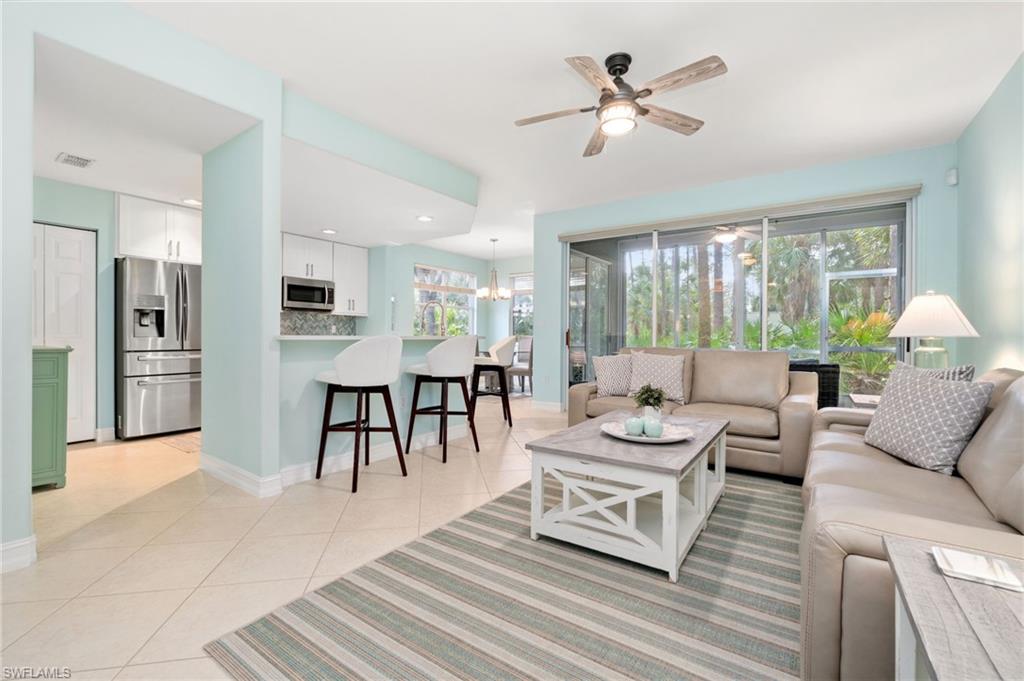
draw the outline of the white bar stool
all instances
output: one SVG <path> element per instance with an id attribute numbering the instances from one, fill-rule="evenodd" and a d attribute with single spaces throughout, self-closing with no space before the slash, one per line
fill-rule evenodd
<path id="1" fill-rule="evenodd" d="M 473 370 L 473 362 L 477 344 L 477 336 L 458 336 L 443 341 L 426 354 L 427 363 L 408 367 L 406 371 L 416 376 L 406 446 L 406 452 L 411 446 L 416 415 L 440 416 L 439 442 L 442 446 L 442 462 L 447 463 L 447 424 L 449 415 L 466 415 L 472 435 L 475 449 L 479 453 L 479 447 L 467 384 L 467 377 Z M 441 401 L 439 405 L 419 408 L 418 400 L 422 383 L 439 383 L 441 387 Z M 448 395 L 450 382 L 458 384 L 461 388 L 466 406 L 466 411 L 453 411 L 448 409 Z"/>
<path id="2" fill-rule="evenodd" d="M 326 384 L 325 403 L 316 474 L 317 480 L 321 477 L 327 437 L 330 432 L 354 432 L 354 457 L 351 490 L 354 494 L 357 490 L 361 437 L 365 439 L 365 464 L 369 466 L 370 432 L 391 432 L 403 476 L 408 476 L 389 387 L 399 377 L 402 348 L 402 339 L 396 336 L 376 336 L 361 340 L 345 349 L 334 358 L 334 369 L 322 372 L 317 377 L 318 381 Z M 334 397 L 337 393 L 356 393 L 356 409 L 355 420 L 332 424 L 331 419 Z M 382 395 L 389 422 L 389 427 L 370 427 L 370 395 L 375 393 Z"/>
<path id="3" fill-rule="evenodd" d="M 472 377 L 473 390 L 470 411 L 475 413 L 475 407 L 478 396 L 497 396 L 501 398 L 503 411 L 503 417 L 512 427 L 511 409 L 510 411 L 507 371 L 513 362 L 516 336 L 509 336 L 491 346 L 488 351 L 490 357 L 480 358 L 475 358 Z M 479 386 L 481 375 L 490 372 L 497 373 L 499 389 L 496 391 L 490 390 L 480 391 Z"/>

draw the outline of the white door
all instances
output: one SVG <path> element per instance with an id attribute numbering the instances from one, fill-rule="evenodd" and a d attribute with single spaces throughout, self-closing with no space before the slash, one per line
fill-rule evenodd
<path id="1" fill-rule="evenodd" d="M 40 346 L 45 344 L 44 324 L 45 320 L 44 310 L 45 256 L 45 226 L 34 222 L 33 227 L 33 257 L 32 312 L 32 346 Z"/>
<path id="2" fill-rule="evenodd" d="M 307 243 L 310 239 L 292 234 L 284 233 L 282 237 L 282 276 L 311 278 Z"/>
<path id="3" fill-rule="evenodd" d="M 171 239 L 168 235 L 169 228 L 168 221 L 169 206 L 163 203 L 120 194 L 118 204 L 118 243 L 120 255 L 160 259 L 170 259 L 173 255 Z"/>
<path id="4" fill-rule="evenodd" d="M 68 416 L 67 437 L 69 442 L 94 439 L 96 427 L 96 245 L 95 232 L 51 226 L 45 226 L 44 279 L 44 326 L 45 344 L 51 346 L 70 346 L 74 349 L 68 356 Z"/>
<path id="5" fill-rule="evenodd" d="M 310 275 L 312 278 L 324 280 L 333 280 L 333 243 L 317 239 L 307 239 L 308 243 L 308 256 L 310 264 Z"/>
<path id="6" fill-rule="evenodd" d="M 187 208 L 171 207 L 171 221 L 173 228 L 174 259 L 183 262 L 193 264 L 201 264 L 202 242 L 202 213 L 197 210 Z"/>

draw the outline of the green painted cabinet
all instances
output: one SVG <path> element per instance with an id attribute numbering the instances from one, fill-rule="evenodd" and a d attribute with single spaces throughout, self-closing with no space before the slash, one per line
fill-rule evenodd
<path id="1" fill-rule="evenodd" d="M 64 486 L 66 481 L 67 433 L 67 398 L 68 354 L 71 348 L 33 348 L 32 429 L 32 486 L 49 485 Z"/>

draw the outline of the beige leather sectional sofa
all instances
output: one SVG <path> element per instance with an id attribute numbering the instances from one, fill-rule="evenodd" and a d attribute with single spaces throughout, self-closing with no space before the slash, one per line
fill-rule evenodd
<path id="1" fill-rule="evenodd" d="M 620 353 L 639 351 L 660 354 L 680 354 L 684 356 L 684 405 L 668 401 L 663 407 L 664 413 L 711 416 L 730 420 L 726 441 L 728 466 L 742 469 L 798 477 L 804 473 L 811 427 L 817 406 L 817 376 L 811 372 L 789 372 L 789 358 L 785 352 L 764 352 L 667 348 L 623 348 Z M 625 396 L 598 397 L 596 383 L 584 383 L 569 388 L 569 426 L 614 410 L 636 408 L 633 399 Z"/>
<path id="2" fill-rule="evenodd" d="M 802 606 L 802 677 L 809 680 L 844 679 L 889 679 L 894 677 L 894 583 L 882 547 L 882 535 L 897 535 L 1022 558 L 1024 555 L 1024 373 L 1000 368 L 976 379 L 995 383 L 989 413 L 962 454 L 953 477 L 910 466 L 865 443 L 863 435 L 873 412 L 848 409 L 822 409 L 815 420 L 803 490 L 806 511 L 801 543 L 803 593 Z"/>

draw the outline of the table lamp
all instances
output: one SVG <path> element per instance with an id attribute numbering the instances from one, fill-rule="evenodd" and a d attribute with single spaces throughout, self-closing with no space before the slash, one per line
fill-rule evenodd
<path id="1" fill-rule="evenodd" d="M 913 354 L 913 365 L 925 368 L 948 368 L 948 353 L 943 344 L 942 338 L 957 337 L 979 337 L 978 333 L 950 296 L 929 291 L 913 298 L 889 333 L 889 337 L 919 337 L 919 344 Z"/>

